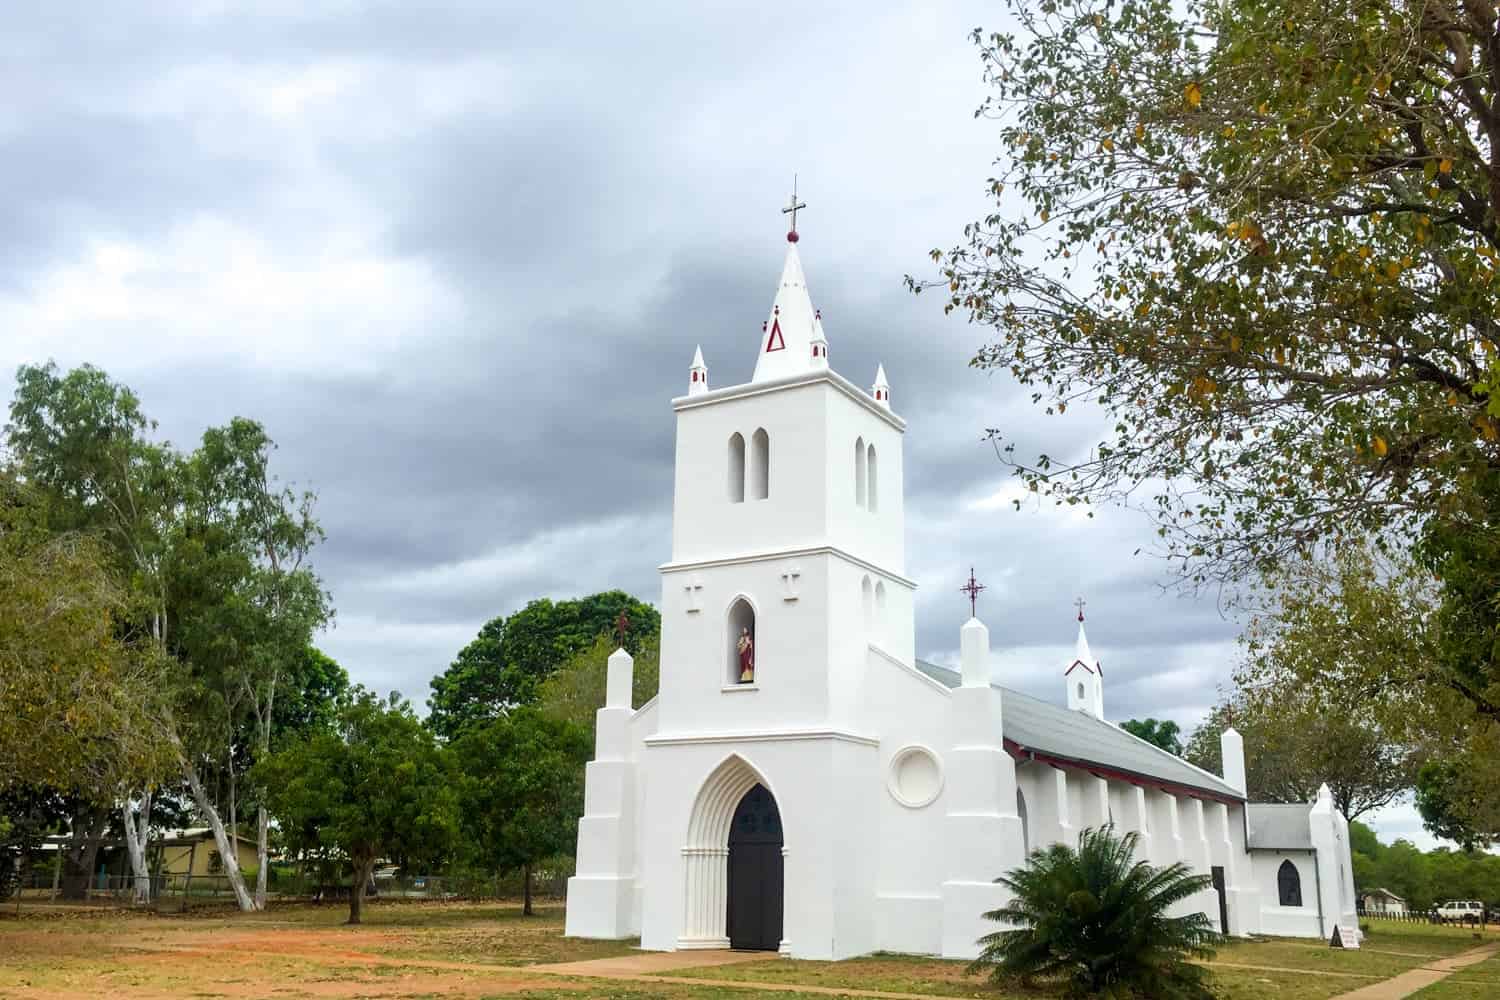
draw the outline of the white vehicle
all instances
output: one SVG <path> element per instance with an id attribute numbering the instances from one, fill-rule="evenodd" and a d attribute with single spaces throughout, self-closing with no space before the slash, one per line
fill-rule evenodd
<path id="1" fill-rule="evenodd" d="M 1482 922 L 1484 915 L 1484 906 L 1480 901 L 1470 900 L 1452 900 L 1440 904 L 1437 910 L 1438 919 L 1442 922 Z"/>

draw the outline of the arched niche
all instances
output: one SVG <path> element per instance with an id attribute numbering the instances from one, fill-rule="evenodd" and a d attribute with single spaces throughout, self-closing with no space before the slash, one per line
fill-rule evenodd
<path id="1" fill-rule="evenodd" d="M 746 597 L 739 597 L 729 607 L 726 620 L 726 684 L 743 684 L 754 683 L 758 664 L 758 652 L 755 609 Z M 741 635 L 747 636 L 750 642 L 750 676 L 745 679 L 740 646 Z"/>

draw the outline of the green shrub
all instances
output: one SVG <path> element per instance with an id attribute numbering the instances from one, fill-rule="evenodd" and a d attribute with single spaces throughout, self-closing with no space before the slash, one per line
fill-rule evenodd
<path id="1" fill-rule="evenodd" d="M 1118 838 L 1110 826 L 1082 831 L 1077 850 L 1061 844 L 1031 853 L 1025 865 L 995 880 L 1014 893 L 1008 905 L 984 914 L 987 919 L 1009 926 L 979 939 L 984 950 L 970 969 L 990 969 L 997 984 L 1013 977 L 1026 982 L 1039 979 L 1061 982 L 1072 996 L 1148 997 L 1163 1000 L 1211 1000 L 1206 970 L 1188 959 L 1211 957 L 1218 937 L 1204 913 L 1169 917 L 1168 910 L 1212 886 L 1209 876 L 1195 875 L 1182 863 L 1159 868 L 1133 858 L 1139 837 L 1134 832 Z"/>

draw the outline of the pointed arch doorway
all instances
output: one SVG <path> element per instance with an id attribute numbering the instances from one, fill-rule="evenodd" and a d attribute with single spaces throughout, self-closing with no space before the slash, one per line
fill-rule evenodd
<path id="1" fill-rule="evenodd" d="M 742 797 L 736 808 L 728 839 L 728 872 L 726 930 L 732 948 L 744 950 L 778 950 L 782 937 L 784 890 L 784 841 L 779 811 L 773 796 L 763 785 L 757 784 Z"/>
<path id="2" fill-rule="evenodd" d="M 677 945 L 681 949 L 725 948 L 784 949 L 789 943 L 782 937 L 785 862 L 786 852 L 779 806 L 767 779 L 741 755 L 732 752 L 705 778 L 694 803 L 683 848 L 684 906 Z"/>

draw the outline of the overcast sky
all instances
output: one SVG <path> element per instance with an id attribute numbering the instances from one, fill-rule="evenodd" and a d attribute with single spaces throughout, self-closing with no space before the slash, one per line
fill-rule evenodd
<path id="1" fill-rule="evenodd" d="M 957 242 L 964 223 L 984 213 L 997 130 L 972 116 L 984 93 L 968 29 L 998 26 L 997 4 L 308 3 L 260 0 L 253 4 L 23 5 L 7 12 L 0 52 L 0 394 L 9 399 L 18 363 L 95 364 L 135 388 L 167 437 L 188 448 L 207 427 L 241 414 L 261 420 L 278 442 L 281 477 L 317 490 L 328 539 L 315 561 L 338 606 L 337 626 L 319 641 L 361 683 L 426 701 L 428 682 L 485 621 L 539 596 L 569 597 L 617 587 L 657 602 L 657 565 L 668 557 L 674 395 L 683 394 L 694 345 L 700 342 L 717 387 L 748 379 L 785 250 L 782 214 L 794 171 L 800 176 L 802 258 L 837 370 L 866 387 L 883 360 L 906 433 L 908 574 L 918 582 L 918 655 L 952 663 L 967 603 L 957 590 L 971 564 L 989 588 L 981 599 L 1005 683 L 1060 702 L 1075 629 L 1073 599 L 1087 597 L 1090 642 L 1106 667 L 1108 715 L 1169 717 L 1190 730 L 1230 677 L 1238 625 L 1206 599 L 1172 593 L 1139 514 L 1009 507 L 1013 485 L 982 434 L 998 426 L 1026 453 L 1078 454 L 1101 436 L 1097 414 L 1046 418 L 1011 381 L 967 368 L 983 332 L 903 289 L 903 274 L 929 275 L 928 249 Z M 1410 808 L 1379 818 L 1381 834 L 1429 841 Z"/>

